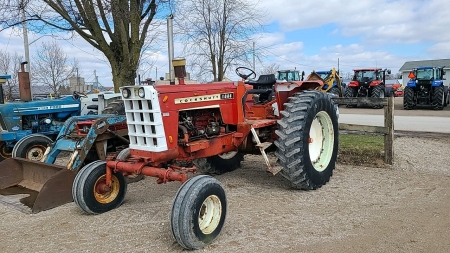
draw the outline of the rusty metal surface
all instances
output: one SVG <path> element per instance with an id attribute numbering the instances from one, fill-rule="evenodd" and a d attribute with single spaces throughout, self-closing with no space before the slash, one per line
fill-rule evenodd
<path id="1" fill-rule="evenodd" d="M 31 95 L 30 80 L 29 73 L 27 72 L 18 72 L 19 87 L 20 99 L 22 101 L 23 101 L 27 102 L 32 100 Z"/>
<path id="2" fill-rule="evenodd" d="M 33 161 L 21 158 L 10 158 L 0 162 L 0 195 L 0 202 L 13 205 L 27 205 L 31 213 L 36 213 L 41 211 L 50 209 L 55 207 L 72 201 L 71 187 L 76 173 L 66 169 L 62 166 Z M 32 199 L 24 200 L 30 195 L 29 191 L 35 192 L 36 196 Z M 25 193 L 25 197 L 12 197 L 14 191 L 21 196 Z"/>

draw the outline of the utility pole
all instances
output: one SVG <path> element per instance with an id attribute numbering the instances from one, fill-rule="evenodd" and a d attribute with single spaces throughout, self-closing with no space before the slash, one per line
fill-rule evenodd
<path id="1" fill-rule="evenodd" d="M 22 21 L 23 31 L 24 41 L 25 57 L 25 61 L 29 63 L 25 65 L 27 73 L 28 72 L 30 72 L 30 66 L 29 49 L 28 36 L 26 19 L 25 14 L 25 6 L 22 6 Z"/>
<path id="2" fill-rule="evenodd" d="M 94 70 L 94 74 L 95 80 L 94 85 L 94 89 L 98 89 L 98 76 L 96 74 L 96 70 Z"/>
<path id="3" fill-rule="evenodd" d="M 253 42 L 253 71 L 256 71 L 255 62 L 255 42 Z"/>

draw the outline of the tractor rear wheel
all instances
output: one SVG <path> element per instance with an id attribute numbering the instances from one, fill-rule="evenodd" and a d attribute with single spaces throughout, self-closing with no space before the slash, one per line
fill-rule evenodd
<path id="1" fill-rule="evenodd" d="M 442 86 L 436 87 L 434 88 L 432 96 L 432 101 L 431 106 L 432 106 L 434 110 L 443 110 L 444 105 L 445 101 L 444 88 L 444 86 L 440 85 Z"/>
<path id="2" fill-rule="evenodd" d="M 414 92 L 413 88 L 407 86 L 404 90 L 404 96 L 403 105 L 405 110 L 410 110 L 414 108 L 415 107 L 414 96 Z"/>
<path id="3" fill-rule="evenodd" d="M 85 212 L 91 214 L 100 214 L 111 210 L 121 205 L 126 194 L 127 186 L 125 179 L 122 173 L 113 171 L 111 177 L 111 186 L 106 185 L 106 162 L 98 160 L 89 164 L 80 169 L 75 178 L 72 187 L 72 193 L 74 201 L 78 207 L 79 207 Z"/>
<path id="4" fill-rule="evenodd" d="M 315 91 L 305 91 L 294 94 L 284 106 L 284 110 L 279 113 L 284 117 L 278 121 L 279 129 L 275 131 L 278 136 L 278 140 L 274 142 L 277 148 L 275 154 L 278 159 L 278 163 L 283 168 L 279 173 L 291 182 L 293 188 L 300 189 L 311 190 L 319 188 L 328 182 L 334 170 L 337 156 L 338 142 L 338 121 L 334 105 L 330 98 L 325 94 Z"/>
<path id="5" fill-rule="evenodd" d="M 214 174 L 218 175 L 236 170 L 240 165 L 244 158 L 243 154 L 236 151 L 231 151 L 223 154 L 205 158 L 195 159 L 193 162 L 199 172 L 209 174 Z"/>
<path id="6" fill-rule="evenodd" d="M 43 157 L 48 145 L 54 142 L 49 137 L 41 134 L 32 134 L 19 140 L 14 146 L 12 153 L 12 157 L 24 158 L 35 161 L 40 161 Z"/>
<path id="7" fill-rule="evenodd" d="M 385 98 L 385 89 L 384 85 L 378 85 L 372 88 L 371 98 Z M 383 106 L 379 104 L 375 104 L 372 106 L 374 109 L 378 109 L 383 108 Z"/>
<path id="8" fill-rule="evenodd" d="M 170 217 L 170 225 L 173 236 L 182 247 L 189 250 L 196 249 L 200 249 L 211 243 L 220 233 L 223 227 L 225 221 L 227 209 L 227 201 L 225 192 L 219 181 L 212 177 L 207 175 L 199 175 L 188 180 L 182 185 L 176 194 L 174 199 Z"/>
<path id="9" fill-rule="evenodd" d="M 357 92 L 356 88 L 348 87 L 347 87 L 345 91 L 344 96 L 346 98 L 351 98 L 356 97 L 356 92 Z M 351 108 L 353 108 L 357 106 L 356 104 L 347 104 L 346 107 Z"/>

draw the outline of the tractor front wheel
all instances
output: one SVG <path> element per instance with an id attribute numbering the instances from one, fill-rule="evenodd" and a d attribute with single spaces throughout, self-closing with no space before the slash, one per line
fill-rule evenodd
<path id="1" fill-rule="evenodd" d="M 347 87 L 344 94 L 344 97 L 349 98 L 356 97 L 357 90 L 355 89 L 357 88 Z M 347 104 L 346 107 L 351 108 L 353 108 L 357 106 L 356 104 Z"/>
<path id="2" fill-rule="evenodd" d="M 177 242 L 184 248 L 189 250 L 196 249 L 200 249 L 211 243 L 220 233 L 223 227 L 225 221 L 227 209 L 227 201 L 225 192 L 219 181 L 212 177 L 207 175 L 199 175 L 188 180 L 180 187 L 174 199 L 170 217 L 170 225 L 172 233 Z"/>
<path id="3" fill-rule="evenodd" d="M 338 97 L 342 97 L 342 95 L 341 90 L 337 87 L 332 87 L 328 92 L 332 94 L 334 94 Z"/>
<path id="4" fill-rule="evenodd" d="M 334 170 L 337 157 L 338 141 L 338 121 L 334 104 L 328 96 L 322 93 L 315 91 L 303 91 L 305 92 L 296 93 L 284 105 L 285 109 L 279 113 L 284 117 L 278 121 L 279 129 L 275 131 L 279 138 L 274 143 L 277 148 L 275 154 L 282 169 L 279 173 L 290 181 L 293 188 L 300 189 L 311 190 L 319 188 L 328 182 Z"/>
<path id="5" fill-rule="evenodd" d="M 209 174 L 216 174 L 218 175 L 236 170 L 240 165 L 244 158 L 243 154 L 236 151 L 231 151 L 223 154 L 205 158 L 195 159 L 193 162 L 199 172 Z"/>
<path id="6" fill-rule="evenodd" d="M 98 160 L 83 167 L 77 174 L 74 180 L 72 188 L 72 193 L 74 201 L 84 212 L 91 214 L 100 214 L 111 210 L 121 205 L 126 194 L 127 188 L 127 184 L 122 173 L 118 172 L 112 172 L 111 177 L 111 185 L 106 185 L 106 162 Z"/>
<path id="7" fill-rule="evenodd" d="M 40 134 L 32 134 L 19 140 L 14 146 L 12 153 L 12 157 L 24 158 L 35 161 L 40 161 L 43 157 L 48 145 L 54 142 L 50 138 L 44 135 Z"/>
<path id="8" fill-rule="evenodd" d="M 385 98 L 385 89 L 384 85 L 378 85 L 372 88 L 371 98 Z M 383 106 L 379 104 L 375 104 L 372 106 L 374 109 L 378 109 L 383 108 Z"/>

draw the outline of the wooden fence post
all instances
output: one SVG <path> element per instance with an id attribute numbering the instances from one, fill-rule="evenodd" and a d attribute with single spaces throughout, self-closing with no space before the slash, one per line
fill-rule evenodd
<path id="1" fill-rule="evenodd" d="M 393 146 L 394 142 L 394 97 L 388 97 L 388 102 L 387 106 L 384 107 L 384 127 L 386 128 L 386 132 L 384 136 L 384 143 L 385 159 L 385 163 L 391 165 L 393 165 L 394 155 L 394 150 Z"/>

